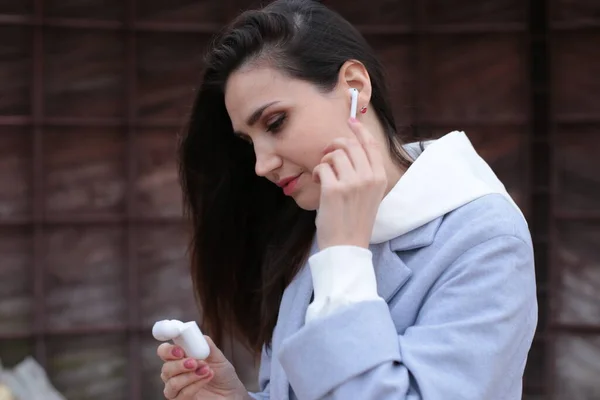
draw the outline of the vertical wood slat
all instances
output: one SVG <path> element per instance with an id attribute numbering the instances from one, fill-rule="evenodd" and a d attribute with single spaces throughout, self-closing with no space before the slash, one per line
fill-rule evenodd
<path id="1" fill-rule="evenodd" d="M 538 393 L 552 399 L 555 391 L 553 386 L 554 378 L 555 362 L 554 357 L 555 331 L 552 326 L 556 310 L 553 306 L 557 289 L 554 267 L 556 254 L 554 250 L 556 241 L 556 234 L 552 226 L 553 202 L 553 197 L 556 190 L 554 181 L 552 148 L 553 138 L 549 128 L 551 116 L 551 112 L 549 107 L 551 94 L 549 81 L 548 34 L 549 13 L 547 0 L 530 0 L 529 5 L 529 56 L 530 74 L 529 78 L 531 93 L 531 127 L 529 135 L 528 173 L 529 177 L 528 194 L 530 214 L 530 222 L 534 243 L 538 242 L 543 237 L 547 238 L 548 265 L 536 266 L 538 268 L 549 268 L 547 278 L 550 282 L 541 282 L 538 277 L 538 286 L 543 286 L 547 296 L 546 304 L 539 304 L 539 313 L 546 315 L 545 324 L 540 327 L 543 338 L 542 350 L 544 362 L 543 369 L 544 382 L 543 393 Z M 539 174 L 534 173 L 535 169 L 539 166 L 540 160 L 548 160 L 544 168 L 549 169 L 548 180 L 542 181 Z M 538 215 L 544 207 L 536 207 L 534 201 L 538 201 L 543 195 L 543 201 L 549 202 L 549 206 L 545 215 Z M 539 227 L 545 224 L 541 220 L 548 221 L 547 226 L 548 231 L 542 231 Z M 547 153 L 542 155 L 539 144 L 546 144 L 543 148 Z M 540 192 L 536 189 L 542 187 L 549 187 L 548 191 Z"/>
<path id="2" fill-rule="evenodd" d="M 236 17 L 237 12 L 236 14 L 237 9 L 236 4 L 236 0 L 225 0 L 221 3 L 222 5 L 222 15 L 225 19 L 224 23 L 229 23 L 232 19 Z"/>
<path id="3" fill-rule="evenodd" d="M 555 203 L 558 187 L 558 178 L 556 172 L 556 158 L 554 153 L 556 146 L 556 112 L 552 98 L 554 94 L 552 82 L 550 78 L 551 60 L 550 51 L 553 47 L 552 42 L 552 33 L 550 27 L 552 6 L 556 6 L 557 1 L 547 0 L 539 1 L 535 12 L 543 16 L 543 29 L 540 35 L 544 41 L 544 58 L 541 62 L 545 67 L 546 80 L 544 84 L 546 91 L 546 99 L 547 105 L 543 128 L 547 136 L 548 162 L 549 176 L 548 189 L 548 231 L 547 235 L 548 239 L 548 284 L 549 290 L 545 306 L 547 311 L 546 341 L 545 352 L 545 382 L 549 400 L 557 400 L 557 381 L 558 375 L 556 371 L 557 366 L 556 353 L 557 337 L 559 332 L 555 327 L 555 322 L 560 309 L 559 281 L 560 277 L 559 264 L 557 221 L 552 217 L 556 214 L 557 208 Z"/>
<path id="4" fill-rule="evenodd" d="M 412 8 L 414 13 L 412 25 L 415 33 L 413 37 L 413 42 L 411 47 L 412 57 L 412 71 L 415 84 L 412 85 L 412 106 L 413 134 L 417 140 L 423 137 L 423 122 L 422 111 L 424 104 L 423 94 L 426 93 L 425 81 L 423 71 L 423 65 L 428 59 L 428 44 L 424 38 L 426 37 L 423 33 L 423 28 L 425 24 L 427 5 L 427 0 L 413 0 L 415 4 Z"/>
<path id="5" fill-rule="evenodd" d="M 46 366 L 46 338 L 45 331 L 46 327 L 45 314 L 45 279 L 44 248 L 43 244 L 44 238 L 44 230 L 43 223 L 45 198 L 43 170 L 43 129 L 42 122 L 44 114 L 44 87 L 43 74 L 44 70 L 43 37 L 43 0 L 35 0 L 34 7 L 34 17 L 37 25 L 33 28 L 33 39 L 32 98 L 33 136 L 32 140 L 33 152 L 33 214 L 34 218 L 33 243 L 34 306 L 34 319 L 33 323 L 35 343 L 35 357 L 42 366 Z"/>
<path id="6" fill-rule="evenodd" d="M 140 321 L 140 315 L 139 284 L 135 217 L 136 209 L 136 200 L 135 185 L 137 172 L 136 163 L 136 126 L 135 122 L 137 109 L 136 86 L 136 32 L 135 28 L 136 14 L 136 0 L 129 0 L 126 25 L 126 58 L 125 63 L 126 79 L 127 119 L 127 215 L 126 223 L 127 235 L 127 269 L 128 291 L 127 295 L 128 303 L 128 342 L 129 354 L 128 361 L 129 383 L 129 399 L 141 399 L 141 342 L 139 329 Z"/>

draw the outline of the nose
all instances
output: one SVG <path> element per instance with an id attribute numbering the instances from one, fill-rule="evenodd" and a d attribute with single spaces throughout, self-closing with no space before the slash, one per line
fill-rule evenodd
<path id="1" fill-rule="evenodd" d="M 254 149 L 256 158 L 255 168 L 255 172 L 257 176 L 265 177 L 273 171 L 281 166 L 281 158 L 275 154 L 271 149 L 265 149 L 255 145 Z"/>

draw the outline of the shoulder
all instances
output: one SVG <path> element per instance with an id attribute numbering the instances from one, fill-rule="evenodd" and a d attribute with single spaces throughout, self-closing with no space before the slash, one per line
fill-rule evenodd
<path id="1" fill-rule="evenodd" d="M 413 271 L 417 264 L 426 265 L 422 272 L 430 278 L 434 278 L 432 291 L 452 282 L 462 288 L 469 287 L 481 296 L 486 293 L 511 292 L 515 300 L 528 302 L 535 297 L 535 272 L 533 247 L 527 223 L 520 211 L 510 200 L 503 196 L 494 194 L 482 197 L 454 210 L 441 218 L 431 244 L 417 253 L 410 263 Z M 521 290 L 521 295 L 513 292 L 517 289 Z M 416 276 L 421 273 L 414 271 Z"/>
<path id="2" fill-rule="evenodd" d="M 507 198 L 498 194 L 491 194 L 482 197 L 454 210 L 442 217 L 437 230 L 434 241 L 440 244 L 446 243 L 452 245 L 457 246 L 457 250 L 465 250 L 498 239 L 512 238 L 528 247 L 532 246 L 531 237 L 527 222 L 520 210 Z"/>
<path id="3" fill-rule="evenodd" d="M 510 313 L 520 306 L 528 310 L 523 316 L 523 321 L 532 322 L 536 307 L 535 271 L 533 248 L 526 220 L 512 202 L 504 196 L 493 194 L 479 198 L 452 211 L 420 228 L 411 240 L 399 236 L 391 242 L 391 249 L 397 257 L 389 257 L 391 267 L 382 268 L 388 274 L 377 282 L 393 286 L 388 280 L 393 280 L 395 271 L 405 271 L 410 278 L 396 279 L 399 284 L 391 304 L 403 312 L 393 315 L 400 330 L 415 322 L 410 316 L 423 315 L 423 308 L 441 318 L 455 318 L 462 308 L 455 305 L 461 301 L 474 303 L 471 313 L 482 315 L 489 312 Z M 438 307 L 443 310 L 442 316 L 433 311 Z M 412 313 L 407 318 L 406 311 L 412 307 Z"/>
<path id="4" fill-rule="evenodd" d="M 397 263 L 405 266 L 412 276 L 411 281 L 430 282 L 443 281 L 442 276 L 450 277 L 458 274 L 482 272 L 486 275 L 493 274 L 512 274 L 517 264 L 526 272 L 528 282 L 534 270 L 534 262 L 533 247 L 527 223 L 520 211 L 510 200 L 500 194 L 490 194 L 470 202 L 407 234 L 390 241 L 390 248 L 397 256 Z M 474 284 L 474 280 L 468 279 L 465 283 Z"/>
<path id="5" fill-rule="evenodd" d="M 511 200 L 500 194 L 489 194 L 472 201 L 408 233 L 395 238 L 390 241 L 390 248 L 394 251 L 416 250 L 421 249 L 428 253 L 433 250 L 437 253 L 441 250 L 463 253 L 469 249 L 497 238 L 504 238 L 511 237 L 522 243 L 527 247 L 532 247 L 531 237 L 527 222 L 520 211 Z"/>
<path id="6" fill-rule="evenodd" d="M 535 270 L 532 245 L 526 221 L 511 201 L 500 195 L 488 195 L 473 201 L 444 215 L 414 231 L 390 241 L 390 253 L 385 246 L 381 256 L 376 258 L 379 290 L 392 295 L 386 296 L 397 331 L 402 333 L 414 325 L 442 326 L 446 325 L 456 327 L 463 323 L 472 325 L 461 334 L 476 334 L 489 331 L 489 321 L 506 327 L 507 332 L 502 334 L 502 338 L 513 338 L 516 334 L 509 330 L 516 326 L 528 332 L 535 329 L 535 316 L 537 312 Z M 499 338 L 495 337 L 485 343 L 493 343 Z"/>

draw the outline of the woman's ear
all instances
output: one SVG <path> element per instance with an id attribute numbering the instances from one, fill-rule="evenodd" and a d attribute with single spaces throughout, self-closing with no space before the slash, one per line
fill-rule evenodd
<path id="1" fill-rule="evenodd" d="M 372 89 L 369 75 L 365 66 L 360 62 L 356 60 L 347 60 L 340 69 L 338 80 L 338 87 L 346 93 L 348 93 L 348 89 L 355 88 L 359 91 L 358 102 L 358 109 L 368 106 L 371 97 Z"/>

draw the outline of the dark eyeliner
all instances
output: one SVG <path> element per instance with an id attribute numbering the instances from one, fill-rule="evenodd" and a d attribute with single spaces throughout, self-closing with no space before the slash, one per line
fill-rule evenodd
<path id="1" fill-rule="evenodd" d="M 276 133 L 280 131 L 282 126 L 285 121 L 285 119 L 288 117 L 284 114 L 280 114 L 275 121 L 270 124 L 267 125 L 267 132 Z"/>

